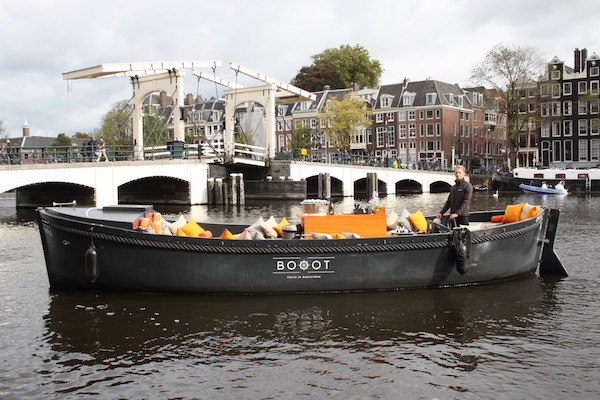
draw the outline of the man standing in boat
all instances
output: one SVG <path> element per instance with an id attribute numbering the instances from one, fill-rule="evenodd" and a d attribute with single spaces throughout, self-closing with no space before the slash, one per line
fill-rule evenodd
<path id="1" fill-rule="evenodd" d="M 466 172 L 464 166 L 458 165 L 454 169 L 455 183 L 451 190 L 447 200 L 439 214 L 437 215 L 437 219 L 441 219 L 444 213 L 448 210 L 450 210 L 448 221 L 449 224 L 455 220 L 458 225 L 469 225 L 470 203 L 473 192 L 473 188 L 471 184 L 464 179 Z"/>

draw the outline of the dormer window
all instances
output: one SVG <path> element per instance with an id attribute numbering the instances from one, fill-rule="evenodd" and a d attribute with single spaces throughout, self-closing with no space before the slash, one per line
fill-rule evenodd
<path id="1" fill-rule="evenodd" d="M 447 93 L 443 95 L 446 101 L 449 105 L 453 105 L 454 104 L 453 100 L 453 96 L 451 93 Z"/>
<path id="2" fill-rule="evenodd" d="M 454 96 L 454 100 L 455 104 L 459 107 L 462 107 L 463 105 L 463 100 L 462 96 Z"/>
<path id="3" fill-rule="evenodd" d="M 394 96 L 387 95 L 383 95 L 380 100 L 380 104 L 381 108 L 390 108 L 392 103 L 393 97 Z"/>
<path id="4" fill-rule="evenodd" d="M 434 105 L 436 101 L 437 97 L 437 94 L 435 93 L 427 93 L 426 96 L 426 105 Z"/>
<path id="5" fill-rule="evenodd" d="M 413 93 L 407 92 L 403 94 L 403 106 L 412 106 L 415 98 L 416 97 L 416 93 Z"/>

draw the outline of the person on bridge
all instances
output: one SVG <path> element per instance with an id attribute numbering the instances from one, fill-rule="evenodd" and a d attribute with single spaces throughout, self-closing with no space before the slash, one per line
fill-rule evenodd
<path id="1" fill-rule="evenodd" d="M 466 172 L 464 166 L 459 165 L 454 168 L 455 184 L 451 189 L 450 193 L 446 202 L 437 216 L 438 219 L 441 219 L 444 213 L 448 210 L 450 210 L 448 221 L 449 224 L 456 222 L 459 225 L 469 225 L 470 203 L 473 192 L 473 188 L 471 184 L 464 179 Z"/>
<path id="2" fill-rule="evenodd" d="M 108 162 L 109 160 L 106 154 L 106 144 L 102 136 L 97 143 L 97 151 L 98 157 L 96 161 L 96 162 L 100 162 L 102 156 L 104 156 L 105 162 Z"/>

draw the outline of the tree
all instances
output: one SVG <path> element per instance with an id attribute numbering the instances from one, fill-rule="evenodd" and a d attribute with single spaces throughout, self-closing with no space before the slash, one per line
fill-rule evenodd
<path id="1" fill-rule="evenodd" d="M 128 100 L 122 100 L 122 101 L 115 103 L 111 109 L 103 118 L 101 128 L 96 132 L 96 136 L 100 136 L 104 138 L 107 145 L 118 145 L 122 146 L 127 145 L 132 145 L 133 141 L 132 136 L 132 128 L 130 118 L 133 107 Z"/>
<path id="2" fill-rule="evenodd" d="M 312 130 L 309 126 L 305 126 L 294 130 L 291 142 L 290 143 L 290 147 L 292 150 L 294 157 L 298 156 L 303 148 L 308 149 L 312 146 Z"/>
<path id="3" fill-rule="evenodd" d="M 470 78 L 473 82 L 486 85 L 497 91 L 504 98 L 502 111 L 506 113 L 507 117 L 508 142 L 513 149 L 515 155 L 518 148 L 519 136 L 525 127 L 519 125 L 519 111 L 520 95 L 532 86 L 543 73 L 544 63 L 543 59 L 534 48 L 511 45 L 496 44 L 486 54 L 482 62 L 474 67 Z M 527 119 L 521 119 L 521 123 L 527 123 Z"/>
<path id="4" fill-rule="evenodd" d="M 337 148 L 341 151 L 348 151 L 357 129 L 371 127 L 371 122 L 368 117 L 373 114 L 365 101 L 355 97 L 353 92 L 348 92 L 341 100 L 333 99 L 327 104 L 319 117 L 327 121 L 327 126 L 326 130 L 327 138 L 333 147 Z"/>
<path id="5" fill-rule="evenodd" d="M 377 86 L 383 70 L 379 61 L 371 59 L 367 50 L 361 46 L 357 45 L 353 46 L 347 45 L 342 45 L 338 48 L 327 49 L 320 53 L 312 56 L 313 66 L 318 66 L 323 65 L 335 72 L 343 84 L 342 88 L 350 88 L 355 83 L 362 87 L 373 87 Z M 339 86 L 336 80 L 326 81 L 332 88 Z"/>
<path id="6" fill-rule="evenodd" d="M 64 133 L 59 133 L 57 137 L 52 144 L 51 147 L 55 147 L 54 152 L 59 162 L 66 162 L 70 159 L 74 157 L 72 146 L 72 140 Z"/>
<path id="7" fill-rule="evenodd" d="M 143 117 L 144 144 L 148 146 L 156 146 L 165 145 L 168 140 L 168 127 L 165 118 L 158 115 L 148 115 Z"/>
<path id="8" fill-rule="evenodd" d="M 345 85 L 340 78 L 337 72 L 333 70 L 328 66 L 323 64 L 314 65 L 302 67 L 296 77 L 292 79 L 291 83 L 305 90 L 313 92 L 324 90 L 324 88 L 327 84 L 331 89 L 338 89 L 345 88 Z"/>
<path id="9" fill-rule="evenodd" d="M 90 134 L 82 132 L 76 132 L 73 136 L 73 138 L 88 139 L 91 137 Z"/>

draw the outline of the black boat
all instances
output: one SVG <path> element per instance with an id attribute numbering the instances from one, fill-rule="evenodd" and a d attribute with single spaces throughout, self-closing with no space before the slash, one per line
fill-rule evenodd
<path id="1" fill-rule="evenodd" d="M 114 206 L 101 208 L 56 207 L 38 208 L 36 213 L 51 287 L 81 290 L 143 292 L 192 292 L 209 294 L 293 293 L 370 291 L 444 287 L 486 283 L 532 275 L 539 269 L 540 275 L 567 276 L 566 272 L 552 249 L 560 211 L 542 208 L 537 216 L 513 223 L 490 223 L 492 216 L 503 214 L 504 210 L 471 213 L 471 230 L 464 227 L 452 229 L 428 220 L 428 233 L 412 233 L 393 236 L 345 239 L 306 239 L 236 240 L 151 234 L 132 229 L 133 223 L 146 208 L 131 206 Z M 217 232 L 225 228 L 234 233 L 243 231 L 246 225 L 206 224 L 202 227 Z"/>

